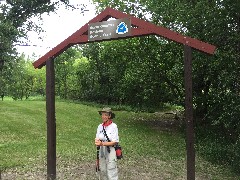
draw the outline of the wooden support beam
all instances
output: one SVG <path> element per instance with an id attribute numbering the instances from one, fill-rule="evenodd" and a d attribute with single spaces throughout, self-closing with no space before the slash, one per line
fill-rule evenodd
<path id="1" fill-rule="evenodd" d="M 48 59 L 46 63 L 46 102 L 47 122 L 47 179 L 50 180 L 56 179 L 56 126 L 55 107 L 55 79 L 54 62 L 52 59 Z"/>
<path id="2" fill-rule="evenodd" d="M 216 47 L 210 44 L 201 41 L 178 33 L 164 27 L 158 26 L 154 24 L 135 17 L 117 10 L 111 8 L 107 8 L 98 15 L 83 26 L 78 30 L 47 53 L 36 61 L 33 64 L 35 68 L 40 68 L 45 65 L 46 61 L 47 60 L 52 57 L 56 57 L 64 51 L 70 47 L 75 44 L 81 44 L 90 42 L 83 36 L 88 34 L 88 25 L 91 23 L 101 22 L 106 20 L 111 17 L 118 19 L 127 18 L 131 18 L 131 24 L 138 28 L 132 28 L 133 33 L 127 37 L 134 37 L 146 35 L 150 35 L 154 34 L 156 35 L 184 45 L 187 45 L 200 51 L 210 54 L 214 54 Z M 105 41 L 106 39 L 98 41 Z M 120 39 L 119 37 L 115 39 Z"/>
<path id="3" fill-rule="evenodd" d="M 195 178 L 195 156 L 194 139 L 194 135 L 193 116 L 193 104 L 192 85 L 192 48 L 186 45 L 184 45 L 184 71 L 185 99 L 185 108 L 186 128 L 186 133 L 187 137 L 186 141 L 187 153 L 187 180 L 194 180 Z"/>

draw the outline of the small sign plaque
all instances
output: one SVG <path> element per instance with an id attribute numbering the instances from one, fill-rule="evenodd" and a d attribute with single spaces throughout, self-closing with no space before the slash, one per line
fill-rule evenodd
<path id="1" fill-rule="evenodd" d="M 119 19 L 107 21 L 92 23 L 88 25 L 88 41 L 93 41 L 98 40 L 115 38 L 122 37 L 130 36 L 131 34 L 131 25 L 130 18 L 126 18 L 122 19 Z"/>

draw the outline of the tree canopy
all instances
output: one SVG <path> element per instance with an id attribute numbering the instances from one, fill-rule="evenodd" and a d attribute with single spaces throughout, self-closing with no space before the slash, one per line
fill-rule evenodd
<path id="1" fill-rule="evenodd" d="M 1 8 L 0 15 L 0 70 L 2 69 L 5 62 L 10 62 L 15 60 L 16 54 L 16 49 L 13 47 L 17 44 L 22 45 L 21 39 L 22 37 L 27 39 L 27 31 L 33 30 L 38 32 L 42 31 L 41 27 L 34 22 L 29 19 L 34 16 L 41 20 L 41 14 L 46 13 L 54 12 L 60 5 L 64 5 L 68 8 L 76 8 L 70 4 L 68 0 L 51 1 L 49 0 L 8 0 L 0 2 L 0 10 Z M 86 8 L 83 5 L 81 8 L 82 9 Z"/>

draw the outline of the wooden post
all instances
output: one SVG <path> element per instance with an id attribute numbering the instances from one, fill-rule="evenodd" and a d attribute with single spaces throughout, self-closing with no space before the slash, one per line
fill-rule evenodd
<path id="1" fill-rule="evenodd" d="M 184 71 L 185 99 L 185 108 L 186 128 L 186 134 L 187 136 L 186 140 L 187 154 L 187 180 L 194 180 L 195 178 L 195 156 L 194 139 L 194 135 L 193 116 L 193 106 L 192 87 L 192 48 L 186 45 L 184 45 Z"/>
<path id="2" fill-rule="evenodd" d="M 56 179 L 56 127 L 55 108 L 55 77 L 54 64 L 54 60 L 50 58 L 46 62 L 46 102 L 47 122 L 47 179 L 50 180 Z"/>

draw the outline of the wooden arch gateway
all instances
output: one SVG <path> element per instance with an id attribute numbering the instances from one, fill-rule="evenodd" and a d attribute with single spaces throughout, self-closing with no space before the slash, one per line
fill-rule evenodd
<path id="1" fill-rule="evenodd" d="M 46 65 L 46 102 L 47 124 L 47 179 L 56 179 L 56 128 L 55 105 L 55 82 L 54 59 L 70 47 L 76 44 L 83 44 L 93 42 L 127 38 L 144 36 L 149 35 L 156 35 L 178 43 L 183 44 L 184 54 L 184 75 L 185 97 L 185 108 L 186 130 L 187 140 L 186 138 L 187 160 L 187 179 L 191 180 L 195 179 L 195 159 L 194 138 L 193 115 L 192 86 L 192 48 L 208 54 L 213 55 L 216 49 L 215 46 L 190 37 L 182 35 L 178 33 L 165 28 L 140 19 L 133 16 L 111 8 L 107 8 L 91 20 L 70 36 L 47 53 L 32 64 L 36 68 L 40 68 Z M 129 33 L 125 36 L 110 36 L 107 38 L 97 38 L 90 41 L 90 25 L 97 23 L 95 27 L 104 22 L 110 18 L 121 19 L 128 18 L 130 21 Z M 109 36 L 105 34 L 104 36 Z"/>

